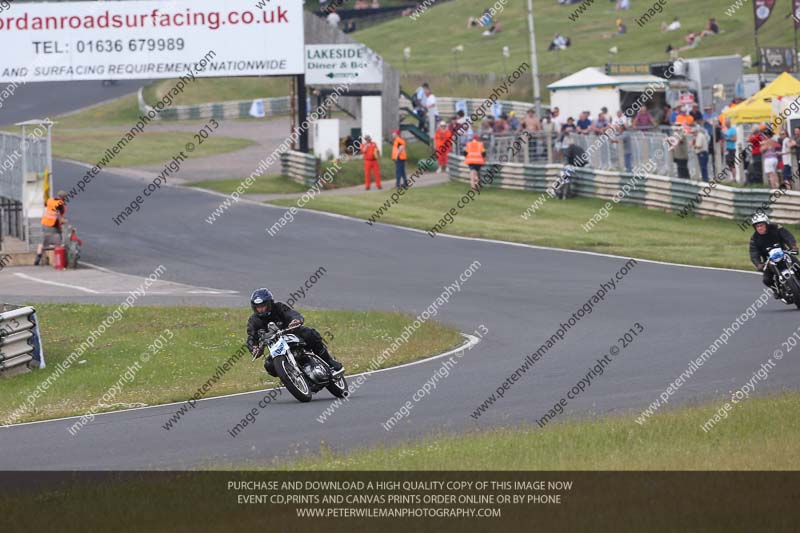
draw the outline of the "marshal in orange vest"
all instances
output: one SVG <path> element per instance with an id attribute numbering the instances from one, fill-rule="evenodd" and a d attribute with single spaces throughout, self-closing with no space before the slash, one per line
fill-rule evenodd
<path id="1" fill-rule="evenodd" d="M 395 139 L 393 144 L 391 156 L 391 160 L 407 160 L 407 155 L 406 148 L 407 144 L 406 140 L 398 135 Z M 399 150 L 402 145 L 402 151 Z"/>
<path id="2" fill-rule="evenodd" d="M 56 198 L 49 198 L 46 203 L 44 215 L 41 220 L 41 225 L 49 227 L 57 227 L 60 222 L 60 218 L 66 211 L 66 206 L 63 200 Z"/>
<path id="3" fill-rule="evenodd" d="M 465 146 L 466 156 L 464 162 L 468 165 L 484 165 L 486 164 L 484 156 L 485 152 L 484 144 L 478 140 L 474 139 Z"/>

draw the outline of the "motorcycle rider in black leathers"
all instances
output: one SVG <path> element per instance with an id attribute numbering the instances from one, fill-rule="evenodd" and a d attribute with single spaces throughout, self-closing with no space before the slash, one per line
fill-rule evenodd
<path id="1" fill-rule="evenodd" d="M 768 250 L 775 245 L 779 245 L 785 250 L 790 250 L 797 252 L 798 248 L 795 237 L 788 230 L 777 224 L 771 224 L 767 215 L 763 213 L 757 213 L 752 217 L 751 222 L 755 230 L 750 240 L 749 248 L 750 258 L 757 270 L 763 271 L 763 284 L 770 288 L 774 288 L 774 273 L 772 269 L 766 267 L 768 256 Z M 773 294 L 777 300 L 779 296 L 776 290 Z"/>
<path id="2" fill-rule="evenodd" d="M 248 321 L 247 328 L 247 344 L 255 359 L 264 354 L 259 349 L 259 330 L 268 330 L 268 323 L 273 322 L 281 329 L 298 326 L 290 332 L 302 339 L 312 351 L 328 364 L 335 373 L 342 369 L 342 364 L 331 357 L 320 334 L 314 329 L 303 325 L 304 319 L 302 315 L 284 303 L 275 301 L 270 291 L 264 287 L 253 292 L 250 299 L 251 307 L 254 311 Z M 267 358 L 265 362 L 265 369 L 272 377 L 277 377 L 271 359 Z"/>

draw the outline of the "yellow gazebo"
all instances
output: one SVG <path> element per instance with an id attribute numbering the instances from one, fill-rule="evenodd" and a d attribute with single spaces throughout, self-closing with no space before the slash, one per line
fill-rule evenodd
<path id="1" fill-rule="evenodd" d="M 751 97 L 725 112 L 724 117 L 731 120 L 733 124 L 752 123 L 770 123 L 773 119 L 773 111 L 772 102 L 774 98 L 800 94 L 800 81 L 787 73 L 782 73 L 777 78 Z"/>

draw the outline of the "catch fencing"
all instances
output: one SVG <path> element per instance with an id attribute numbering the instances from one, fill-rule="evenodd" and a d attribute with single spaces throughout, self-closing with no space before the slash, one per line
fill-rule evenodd
<path id="1" fill-rule="evenodd" d="M 0 378 L 8 377 L 29 371 L 32 368 L 44 368 L 45 364 L 44 355 L 35 308 L 28 306 L 16 306 L 0 304 Z"/>
<path id="2" fill-rule="evenodd" d="M 23 136 L 5 132 L 0 132 L 0 197 L 17 202 L 23 202 L 24 198 L 23 188 L 26 179 L 30 181 L 33 175 L 44 173 L 48 159 L 48 141 L 46 135 L 39 137 L 35 135 L 29 135 L 23 144 Z"/>
<path id="3" fill-rule="evenodd" d="M 567 147 L 567 139 L 571 140 L 587 154 L 587 166 L 594 169 L 626 171 L 625 152 L 622 141 L 614 142 L 600 135 L 590 134 L 571 134 L 568 138 L 560 134 L 548 132 L 527 132 L 507 134 L 485 134 L 480 137 L 487 151 L 486 160 L 493 162 L 540 163 L 551 163 L 562 162 L 564 151 Z M 631 169 L 644 165 L 651 166 L 656 174 L 677 177 L 677 171 L 672 152 L 668 150 L 669 131 L 637 131 L 629 130 L 630 140 L 629 147 L 630 159 L 629 164 Z M 700 167 L 697 156 L 693 150 L 689 150 L 688 168 L 691 180 L 699 180 L 701 176 Z M 454 146 L 453 150 L 457 155 L 463 152 L 466 139 L 462 136 Z M 527 140 L 528 150 L 514 150 L 513 146 Z M 714 163 L 709 162 L 709 176 L 713 176 Z M 694 136 L 688 136 L 685 142 L 691 143 Z"/>
<path id="4" fill-rule="evenodd" d="M 50 142 L 45 126 L 38 127 L 28 126 L 25 136 L 0 131 L 0 243 L 4 237 L 13 237 L 31 243 L 38 239 L 40 231 L 38 220 L 42 213 L 44 180 L 50 155 Z M 36 208 L 31 212 L 31 206 Z"/>

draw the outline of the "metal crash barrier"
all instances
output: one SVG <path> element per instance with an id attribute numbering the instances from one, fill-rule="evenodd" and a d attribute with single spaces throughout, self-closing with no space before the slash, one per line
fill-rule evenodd
<path id="1" fill-rule="evenodd" d="M 45 368 L 45 363 L 43 349 L 35 309 L 30 306 L 16 306 L 4 304 L 0 304 L 0 377 L 9 377 L 29 371 L 33 368 Z"/>
<path id="2" fill-rule="evenodd" d="M 296 151 L 288 151 L 280 154 L 282 174 L 291 178 L 295 181 L 302 183 L 309 186 L 313 185 L 317 177 L 318 171 L 318 163 L 316 157 L 310 154 L 307 154 Z"/>
<path id="3" fill-rule="evenodd" d="M 647 174 L 637 184 L 635 174 L 613 170 L 602 170 L 586 167 L 575 170 L 574 183 L 577 196 L 598 198 L 680 213 L 714 216 L 733 220 L 746 221 L 759 209 L 767 211 L 771 219 L 781 223 L 797 224 L 800 220 L 800 192 L 791 190 L 782 192 L 769 189 L 753 188 L 738 188 L 725 185 L 717 185 L 713 188 L 707 183 L 651 174 Z M 491 186 L 500 188 L 543 192 L 552 187 L 559 178 L 564 165 L 552 164 L 489 163 L 482 170 L 483 179 L 491 175 Z M 451 180 L 470 183 L 470 170 L 461 156 L 451 155 L 449 169 Z M 621 194 L 626 186 L 631 190 L 626 194 Z"/>

